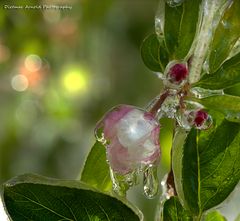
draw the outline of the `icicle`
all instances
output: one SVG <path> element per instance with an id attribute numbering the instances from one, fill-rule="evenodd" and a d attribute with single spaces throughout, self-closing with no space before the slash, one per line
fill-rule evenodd
<path id="1" fill-rule="evenodd" d="M 155 31 L 160 41 L 161 40 L 162 40 L 164 34 L 164 30 L 165 16 L 165 0 L 160 0 L 157 12 L 156 11 L 155 22 Z"/>
<path id="2" fill-rule="evenodd" d="M 156 196 L 158 192 L 158 182 L 157 169 L 157 165 L 151 164 L 150 165 L 149 164 L 144 172 L 143 182 L 144 184 L 144 194 L 146 197 L 151 199 L 152 198 Z"/>

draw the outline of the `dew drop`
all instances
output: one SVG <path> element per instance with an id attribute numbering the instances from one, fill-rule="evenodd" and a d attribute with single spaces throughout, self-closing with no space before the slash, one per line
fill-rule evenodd
<path id="1" fill-rule="evenodd" d="M 174 7 L 178 6 L 182 4 L 184 0 L 167 0 L 166 2 L 170 7 Z"/>
<path id="2" fill-rule="evenodd" d="M 144 187 L 144 195 L 148 198 L 150 199 L 156 196 L 158 192 L 158 181 L 157 170 L 157 166 L 153 164 L 149 164 L 144 173 L 143 181 Z"/>

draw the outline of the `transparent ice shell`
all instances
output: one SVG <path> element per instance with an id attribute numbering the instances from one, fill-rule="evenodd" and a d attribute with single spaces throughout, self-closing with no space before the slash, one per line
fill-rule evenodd
<path id="1" fill-rule="evenodd" d="M 111 169 L 111 176 L 113 183 L 113 190 L 120 195 L 124 195 L 129 187 L 138 183 L 138 176 L 140 172 L 144 172 L 144 192 L 147 197 L 151 198 L 157 194 L 158 187 L 157 176 L 157 166 L 156 166 L 160 156 L 159 135 L 160 131 L 160 125 L 153 115 L 141 109 L 127 105 L 119 105 L 109 111 L 97 125 L 95 131 L 96 139 L 106 147 L 107 159 Z"/>

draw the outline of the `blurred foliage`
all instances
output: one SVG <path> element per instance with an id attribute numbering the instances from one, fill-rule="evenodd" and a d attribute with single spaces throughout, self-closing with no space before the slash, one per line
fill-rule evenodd
<path id="1" fill-rule="evenodd" d="M 147 70 L 141 60 L 139 50 L 140 44 L 146 34 L 154 29 L 154 15 L 157 1 L 130 1 L 104 0 L 100 2 L 92 0 L 44 1 L 28 1 L 2 1 L 0 19 L 1 28 L 0 37 L 0 100 L 1 104 L 0 115 L 1 124 L 0 135 L 0 182 L 4 182 L 11 177 L 24 172 L 35 172 L 49 176 L 61 178 L 76 178 L 88 151 L 94 141 L 92 131 L 95 124 L 105 111 L 119 103 L 125 103 L 144 106 L 161 90 L 161 81 L 156 81 L 156 77 Z M 42 5 L 51 4 L 72 6 L 72 9 L 59 10 L 19 9 L 5 9 L 6 5 L 10 6 L 15 5 Z"/>
<path id="2" fill-rule="evenodd" d="M 95 124 L 108 109 L 117 104 L 122 103 L 143 107 L 161 91 L 161 81 L 145 67 L 140 56 L 140 44 L 147 34 L 154 31 L 154 15 L 158 4 L 157 0 L 146 1 L 106 0 L 97 1 L 93 0 L 44 0 L 40 1 L 34 0 L 9 1 L 5 0 L 0 2 L 0 93 L 0 123 L 0 183 L 4 182 L 12 177 L 23 173 L 32 172 L 62 179 L 75 179 L 78 175 L 89 150 L 94 143 L 93 130 Z M 26 5 L 59 4 L 72 6 L 72 10 L 4 9 L 4 5 Z M 146 206 L 149 213 L 154 211 L 154 201 L 147 202 L 139 192 L 140 196 L 131 195 L 141 208 Z M 169 153 L 169 138 L 162 141 L 162 146 L 166 145 L 163 153 Z M 162 135 L 166 135 L 170 129 L 166 120 L 163 124 Z M 162 161 L 167 169 L 169 162 L 169 155 Z M 161 170 L 162 175 L 168 170 Z"/>

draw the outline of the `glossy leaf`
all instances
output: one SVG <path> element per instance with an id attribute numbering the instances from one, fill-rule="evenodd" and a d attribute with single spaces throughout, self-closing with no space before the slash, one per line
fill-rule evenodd
<path id="1" fill-rule="evenodd" d="M 193 219 L 189 213 L 189 212 L 184 209 L 178 199 L 178 197 L 171 197 L 171 198 L 167 200 L 164 204 L 163 209 L 162 220 L 165 221 L 171 221 L 175 220 L 182 221 L 189 221 L 193 220 Z"/>
<path id="2" fill-rule="evenodd" d="M 225 217 L 221 215 L 218 211 L 212 211 L 208 213 L 207 214 L 205 217 L 204 221 L 227 221 Z"/>
<path id="3" fill-rule="evenodd" d="M 206 131 L 199 131 L 195 129 L 191 130 L 188 135 L 180 128 L 175 136 L 173 152 L 173 169 L 176 188 L 181 201 L 185 208 L 189 209 L 194 215 L 201 217 L 201 213 L 221 203 L 229 195 L 240 180 L 240 150 L 239 146 L 240 140 L 240 124 L 221 119 L 217 119 L 217 123 L 210 129 Z M 178 145 L 179 140 L 183 143 L 184 141 L 184 145 Z"/>
<path id="4" fill-rule="evenodd" d="M 105 148 L 100 142 L 96 142 L 92 148 L 88 156 L 83 169 L 81 176 L 81 181 L 82 181 L 102 191 L 104 191 L 111 192 L 112 188 L 112 184 L 109 171 L 109 166 L 106 160 L 106 152 Z"/>
<path id="5" fill-rule="evenodd" d="M 230 52 L 238 39 L 239 39 L 240 35 L 240 12 L 239 14 L 240 6 L 240 1 L 236 0 L 234 0 L 227 10 L 226 10 L 224 15 L 219 23 L 214 36 L 211 48 L 210 58 L 209 59 L 209 63 L 210 73 L 212 73 L 216 71 L 220 66 L 224 60 L 228 57 Z"/>
<path id="6" fill-rule="evenodd" d="M 151 34 L 145 38 L 141 46 L 141 55 L 144 63 L 150 70 L 158 72 L 163 72 L 165 67 L 168 62 L 168 56 L 164 48 L 163 41 L 161 44 L 156 34 Z"/>
<path id="7" fill-rule="evenodd" d="M 180 6 L 172 7 L 168 6 L 168 4 L 165 5 L 165 17 L 164 32 L 165 40 L 169 53 L 172 58 L 179 59 L 184 59 L 188 52 L 191 47 L 193 40 L 195 36 L 197 24 L 198 23 L 199 7 L 201 0 L 191 1 L 193 0 L 185 0 Z"/>
<path id="8" fill-rule="evenodd" d="M 214 73 L 212 74 L 206 74 L 201 78 L 199 82 L 194 85 L 196 85 L 200 87 L 211 89 L 222 89 L 230 87 L 236 84 L 240 83 L 240 53 L 239 53 L 224 63 L 220 69 Z"/>
<path id="9" fill-rule="evenodd" d="M 62 181 L 34 175 L 22 175 L 11 180 L 4 185 L 4 191 L 3 196 L 5 207 L 8 213 L 13 221 L 21 221 L 32 220 L 36 221 L 47 220 L 51 221 L 68 220 L 123 220 L 142 220 L 142 215 L 137 210 L 133 211 L 134 208 L 120 200 L 96 191 L 90 188 L 84 184 L 77 181 Z"/>
<path id="10" fill-rule="evenodd" d="M 223 95 L 221 96 L 213 96 L 201 99 L 198 100 L 198 102 L 202 104 L 209 109 L 215 110 L 220 112 L 224 114 L 226 117 L 227 118 L 232 121 L 240 122 L 240 97 L 236 96 L 228 95 Z"/>

